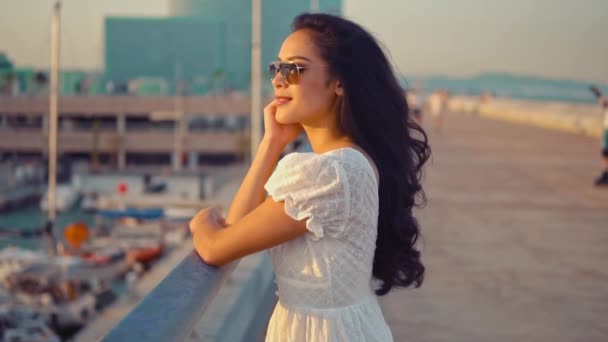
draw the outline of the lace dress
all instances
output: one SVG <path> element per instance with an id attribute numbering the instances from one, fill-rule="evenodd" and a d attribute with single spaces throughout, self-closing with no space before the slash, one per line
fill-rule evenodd
<path id="1" fill-rule="evenodd" d="M 372 266 L 377 233 L 378 205 L 378 188 L 373 168 L 365 156 L 358 150 L 351 148 L 341 148 L 321 154 L 309 153 L 292 153 L 282 158 L 264 188 L 275 201 L 285 201 L 285 212 L 297 221 L 306 218 L 307 233 L 303 236 L 274 247 L 269 250 L 276 276 L 279 300 L 274 310 L 267 330 L 266 341 L 279 342 L 392 341 L 392 335 L 385 321 L 373 290 L 372 275 Z"/>

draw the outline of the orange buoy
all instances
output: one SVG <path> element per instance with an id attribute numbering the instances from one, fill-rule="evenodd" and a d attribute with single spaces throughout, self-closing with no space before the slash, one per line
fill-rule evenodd
<path id="1" fill-rule="evenodd" d="M 64 232 L 64 236 L 66 240 L 71 247 L 75 249 L 79 248 L 80 245 L 88 239 L 88 229 L 87 225 L 83 222 L 77 222 L 69 225 L 65 228 Z"/>

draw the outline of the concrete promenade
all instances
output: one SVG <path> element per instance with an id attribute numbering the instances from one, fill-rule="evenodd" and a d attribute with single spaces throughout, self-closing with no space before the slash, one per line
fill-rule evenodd
<path id="1" fill-rule="evenodd" d="M 396 341 L 552 341 L 608 341 L 608 188 L 594 188 L 591 183 L 600 171 L 599 141 L 591 137 L 531 127 L 463 114 L 448 114 L 441 133 L 429 132 L 433 156 L 426 173 L 424 184 L 428 199 L 427 207 L 417 211 L 424 238 L 423 260 L 427 268 L 426 279 L 422 288 L 414 290 L 399 290 L 381 298 L 381 304 Z"/>

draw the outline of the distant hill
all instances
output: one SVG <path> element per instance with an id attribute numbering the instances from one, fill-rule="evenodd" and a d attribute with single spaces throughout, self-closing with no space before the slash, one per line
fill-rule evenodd
<path id="1" fill-rule="evenodd" d="M 484 91 L 490 91 L 501 97 L 509 97 L 525 99 L 549 101 L 586 102 L 596 102 L 595 96 L 588 90 L 592 82 L 587 82 L 571 80 L 551 79 L 534 76 L 518 75 L 503 73 L 485 73 L 466 78 L 445 77 L 440 75 L 407 77 L 402 79 L 402 85 L 406 87 L 413 84 L 417 86 L 423 85 L 424 89 L 428 91 L 441 88 L 445 88 L 456 94 L 465 94 L 476 95 Z M 608 87 L 601 83 L 600 88 L 608 95 Z"/>

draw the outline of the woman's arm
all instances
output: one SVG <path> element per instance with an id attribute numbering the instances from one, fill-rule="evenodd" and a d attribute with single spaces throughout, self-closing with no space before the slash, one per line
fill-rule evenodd
<path id="1" fill-rule="evenodd" d="M 264 109 L 264 135 L 253 161 L 243 181 L 232 202 L 226 218 L 226 224 L 230 225 L 242 218 L 263 202 L 265 197 L 264 185 L 269 178 L 275 168 L 281 152 L 285 147 L 297 137 L 302 130 L 301 124 L 280 124 L 275 120 L 276 110 L 276 102 L 272 100 Z"/>
<path id="2" fill-rule="evenodd" d="M 280 154 L 284 147 L 277 142 L 272 142 L 268 139 L 263 139 L 259 146 L 258 150 L 246 176 L 243 181 L 232 202 L 226 218 L 226 224 L 230 225 L 242 218 L 263 202 L 266 196 L 265 191 L 263 187 L 272 173 L 278 161 Z"/>
<path id="3" fill-rule="evenodd" d="M 276 202 L 271 198 L 266 199 L 264 186 L 275 168 L 281 153 L 285 146 L 296 138 L 302 131 L 302 126 L 298 124 L 280 124 L 275 120 L 276 104 L 274 100 L 264 110 L 264 123 L 265 133 L 251 166 L 232 202 L 226 220 L 222 219 L 221 214 L 217 209 L 209 208 L 201 210 L 190 222 L 190 229 L 192 233 L 195 250 L 208 264 L 220 266 L 241 257 L 276 245 L 302 235 L 306 232 L 305 220 L 295 221 L 284 212 L 284 202 Z"/>
<path id="4" fill-rule="evenodd" d="M 204 209 L 195 216 L 190 223 L 190 227 L 193 237 L 194 246 L 197 253 L 207 264 L 219 267 L 245 256 L 277 245 L 303 235 L 307 232 L 306 220 L 297 221 L 288 216 L 284 210 L 284 201 L 276 202 L 270 197 L 234 224 L 228 226 L 221 217 L 221 213 L 215 208 Z"/>

